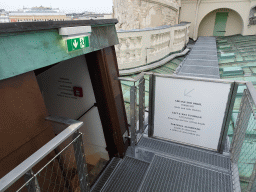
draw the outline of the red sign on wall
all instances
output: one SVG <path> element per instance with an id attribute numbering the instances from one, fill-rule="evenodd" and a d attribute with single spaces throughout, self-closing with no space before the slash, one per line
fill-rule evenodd
<path id="1" fill-rule="evenodd" d="M 74 96 L 81 97 L 83 97 L 83 91 L 81 87 L 73 87 Z"/>

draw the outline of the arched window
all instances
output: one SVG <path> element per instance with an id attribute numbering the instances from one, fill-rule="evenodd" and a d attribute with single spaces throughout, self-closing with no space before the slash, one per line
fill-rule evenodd
<path id="1" fill-rule="evenodd" d="M 256 6 L 254 7 L 252 7 L 250 11 L 249 17 L 251 18 L 252 17 L 256 17 Z"/>
<path id="2" fill-rule="evenodd" d="M 252 25 L 256 25 L 256 6 L 255 6 L 251 8 L 249 15 L 249 24 Z"/>

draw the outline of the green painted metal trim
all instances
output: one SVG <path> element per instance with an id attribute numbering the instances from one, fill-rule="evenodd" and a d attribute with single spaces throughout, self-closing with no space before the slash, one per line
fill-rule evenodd
<path id="1" fill-rule="evenodd" d="M 12 77 L 47 66 L 91 52 L 102 49 L 106 47 L 112 46 L 118 44 L 118 39 L 115 27 L 114 25 L 110 26 L 92 27 L 92 32 L 90 38 L 90 46 L 76 51 L 68 52 L 66 42 L 58 33 L 58 29 L 44 30 L 40 31 L 15 33 L 3 34 L 0 35 L 0 80 Z"/>

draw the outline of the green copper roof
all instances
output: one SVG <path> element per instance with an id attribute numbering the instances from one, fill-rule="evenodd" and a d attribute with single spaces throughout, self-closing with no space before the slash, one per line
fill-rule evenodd
<path id="1" fill-rule="evenodd" d="M 173 74 L 176 69 L 183 60 L 184 60 L 185 56 L 181 56 L 183 57 L 178 57 L 170 61 L 164 65 L 154 69 L 150 70 L 150 72 L 165 74 Z M 128 122 L 130 122 L 130 87 L 134 84 L 131 82 L 123 81 L 121 82 L 123 94 L 125 105 L 126 110 L 127 114 Z M 145 106 L 148 107 L 148 101 L 149 83 L 148 76 L 145 76 L 146 81 L 145 82 L 145 91 L 146 89 L 145 96 Z M 124 76 L 127 77 L 133 77 L 139 74 L 134 74 L 136 75 Z M 139 98 L 138 95 L 137 98 Z"/>
<path id="2" fill-rule="evenodd" d="M 222 76 L 230 76 L 239 75 L 243 75 L 244 73 L 243 69 L 240 67 L 225 67 L 227 68 L 223 68 L 222 71 Z"/>
<path id="3" fill-rule="evenodd" d="M 236 36 L 224 37 L 218 37 L 217 39 L 218 55 L 220 71 L 220 75 L 222 79 L 238 80 L 245 81 L 251 81 L 256 86 L 256 36 L 248 36 L 234 35 Z M 249 120 L 248 127 L 246 131 L 245 139 L 242 147 L 240 159 L 245 162 L 238 164 L 239 172 L 239 176 L 244 179 L 244 182 L 240 182 L 242 189 L 247 187 L 248 183 L 247 181 L 252 173 L 253 169 L 253 164 L 256 158 L 256 153 L 253 154 L 249 151 L 256 151 L 256 139 L 255 120 L 252 114 Z M 237 95 L 228 132 L 229 139 L 232 141 L 233 135 L 233 131 L 236 124 L 239 109 L 243 92 L 246 87 L 243 85 L 238 87 Z"/>
<path id="4" fill-rule="evenodd" d="M 222 37 L 217 37 L 217 41 L 218 55 L 220 71 L 221 78 L 226 79 L 235 80 L 250 81 L 256 84 L 256 36 L 248 36 L 234 35 L 236 36 Z"/>
<path id="5" fill-rule="evenodd" d="M 245 66 L 251 62 L 256 61 L 256 53 L 255 49 L 256 43 L 256 36 L 248 36 L 234 35 L 236 36 L 222 37 L 217 37 L 217 43 L 220 67 L 227 65 L 231 65 L 239 63 L 239 65 L 244 66 L 245 64 Z"/>

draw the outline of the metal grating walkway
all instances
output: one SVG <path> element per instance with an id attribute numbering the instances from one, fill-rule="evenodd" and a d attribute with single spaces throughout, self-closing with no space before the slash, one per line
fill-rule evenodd
<path id="1" fill-rule="evenodd" d="M 210 167 L 215 166 L 211 168 L 220 169 L 225 169 L 225 171 L 230 171 L 231 169 L 231 164 L 230 157 L 228 156 L 221 155 L 214 152 L 207 151 L 205 150 L 192 147 L 185 146 L 178 144 L 159 140 L 148 138 L 142 138 L 139 143 L 138 146 L 139 147 L 145 148 L 149 150 L 155 151 L 156 153 L 160 153 L 166 155 L 172 156 L 176 156 L 198 164 L 203 164 Z"/>
<path id="2" fill-rule="evenodd" d="M 180 68 L 177 72 L 178 75 L 187 76 L 205 77 L 208 78 L 220 78 L 219 71 L 217 52 L 216 41 L 215 37 L 199 37 L 197 41 L 193 47 L 192 50 L 189 54 L 185 59 Z"/>
<path id="3" fill-rule="evenodd" d="M 103 192 L 134 192 L 138 190 L 142 182 L 144 176 L 149 166 L 149 163 L 144 162 L 130 157 L 125 157 L 122 162 L 116 169 L 107 182 L 102 191 Z"/>
<path id="4" fill-rule="evenodd" d="M 165 157 L 155 156 L 151 165 L 149 171 L 141 188 L 140 192 L 157 192 L 155 191 L 168 192 L 170 191 L 175 192 L 183 192 L 187 191 L 192 192 L 232 192 L 232 185 L 231 187 L 232 180 L 231 176 L 227 174 L 213 170 L 201 167 L 195 165 L 166 158 Z"/>
<path id="5" fill-rule="evenodd" d="M 149 163 L 132 157 L 127 156 L 119 163 L 106 182 L 103 188 L 98 186 L 94 187 L 93 192 L 99 191 L 100 192 L 170 192 L 168 191 L 177 192 L 183 192 L 187 191 L 192 192 L 233 192 L 232 179 L 231 171 L 227 172 L 220 169 L 214 169 L 210 166 L 208 167 L 197 164 L 193 161 L 189 162 L 182 159 L 176 159 L 170 156 L 171 157 L 164 156 L 160 154 L 154 154 Z"/>

